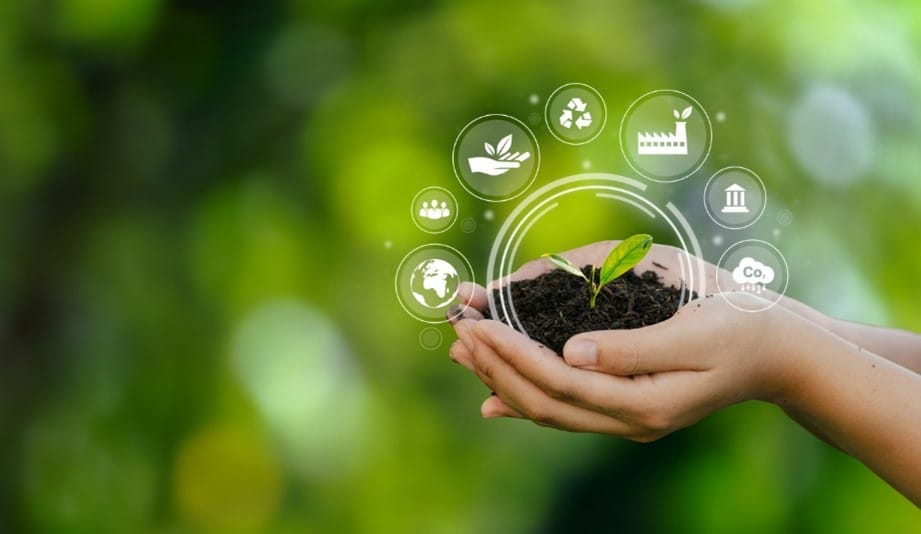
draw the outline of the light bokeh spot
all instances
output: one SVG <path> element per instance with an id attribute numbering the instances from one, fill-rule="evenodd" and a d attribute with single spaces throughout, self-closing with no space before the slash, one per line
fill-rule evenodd
<path id="1" fill-rule="evenodd" d="M 873 162 L 875 137 L 870 117 L 863 105 L 847 91 L 833 86 L 815 86 L 806 91 L 792 107 L 788 127 L 789 148 L 795 160 L 816 181 L 827 185 L 843 187 L 851 184 L 865 176 Z"/>
<path id="2" fill-rule="evenodd" d="M 336 326 L 323 314 L 307 304 L 291 300 L 277 300 L 253 309 L 238 326 L 232 341 L 232 364 L 237 378 L 252 399 L 274 436 L 280 443 L 286 459 L 297 472 L 310 475 L 337 474 L 355 463 L 363 451 L 366 395 L 364 383 L 355 365 L 351 351 Z"/>

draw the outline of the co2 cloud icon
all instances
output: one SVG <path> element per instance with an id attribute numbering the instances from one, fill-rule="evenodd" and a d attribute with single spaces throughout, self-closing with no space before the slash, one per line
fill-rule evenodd
<path id="1" fill-rule="evenodd" d="M 758 261 L 751 257 L 747 256 L 741 259 L 737 267 L 732 272 L 733 281 L 740 285 L 742 290 L 747 291 L 753 291 L 757 293 L 764 291 L 765 285 L 769 284 L 774 281 L 775 275 L 774 269 Z"/>

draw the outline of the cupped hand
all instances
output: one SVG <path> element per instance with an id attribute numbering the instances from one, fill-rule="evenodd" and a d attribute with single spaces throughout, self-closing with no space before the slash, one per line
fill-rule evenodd
<path id="1" fill-rule="evenodd" d="M 744 313 L 712 295 L 717 276 L 730 275 L 705 262 L 702 298 L 689 303 L 667 321 L 639 329 L 589 332 L 572 337 L 563 349 L 563 358 L 501 322 L 481 319 L 487 305 L 486 289 L 468 284 L 461 289 L 461 300 L 470 306 L 453 320 L 459 339 L 451 348 L 451 358 L 475 373 L 497 395 L 487 398 L 481 409 L 484 417 L 524 417 L 543 425 L 569 430 L 614 434 L 638 441 L 649 441 L 690 424 L 727 405 L 755 398 L 769 400 L 784 395 L 786 364 L 781 356 L 784 352 L 772 333 L 795 331 L 805 319 L 781 306 L 757 313 Z M 684 251 L 657 244 L 637 267 L 637 271 L 655 270 L 666 284 L 677 285 L 682 281 L 678 262 Z M 562 253 L 576 264 L 599 264 L 617 242 L 602 242 Z M 534 277 L 553 268 L 549 261 L 539 260 L 527 264 L 510 276 L 510 280 Z M 728 296 L 743 306 L 760 297 L 739 293 Z"/>
<path id="2" fill-rule="evenodd" d="M 780 307 L 756 314 L 743 313 L 728 305 L 723 299 L 710 298 L 687 305 L 667 321 L 639 329 L 590 332 L 573 337 L 564 347 L 564 359 L 499 321 L 462 319 L 455 324 L 460 340 L 452 349 L 451 358 L 474 372 L 495 394 L 481 406 L 484 417 L 525 417 L 546 426 L 569 430 L 614 434 L 638 441 L 649 441 L 686 426 L 727 405 L 751 399 L 772 400 L 785 394 L 784 365 L 775 341 L 765 343 L 772 331 L 792 332 L 799 317 Z M 739 298 L 758 298 L 744 295 Z"/>

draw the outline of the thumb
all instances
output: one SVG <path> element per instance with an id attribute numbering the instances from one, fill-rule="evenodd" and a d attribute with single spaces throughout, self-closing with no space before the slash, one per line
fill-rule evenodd
<path id="1" fill-rule="evenodd" d="M 588 332 L 574 336 L 568 340 L 563 349 L 564 360 L 571 366 L 600 371 L 619 376 L 628 376 L 678 370 L 703 370 L 701 364 L 693 365 L 693 355 L 689 354 L 688 347 L 675 332 L 652 326 L 629 330 L 612 330 Z"/>

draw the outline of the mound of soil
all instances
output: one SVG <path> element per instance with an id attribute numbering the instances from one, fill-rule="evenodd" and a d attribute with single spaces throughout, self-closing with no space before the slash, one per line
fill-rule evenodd
<path id="1" fill-rule="evenodd" d="M 646 271 L 639 276 L 632 270 L 604 287 L 596 300 L 596 308 L 590 308 L 590 290 L 586 281 L 556 268 L 533 279 L 512 282 L 510 287 L 511 297 L 519 321 L 529 336 L 560 354 L 566 341 L 571 337 L 582 332 L 612 329 L 630 329 L 651 325 L 668 319 L 676 312 L 682 300 L 687 300 L 688 289 L 664 286 L 655 271 Z M 591 266 L 581 268 L 587 277 L 591 275 Z M 506 317 L 500 315 L 499 319 L 511 325 Z M 697 292 L 691 292 L 690 299 L 697 299 Z M 494 297 L 498 300 L 500 291 L 494 290 Z"/>

